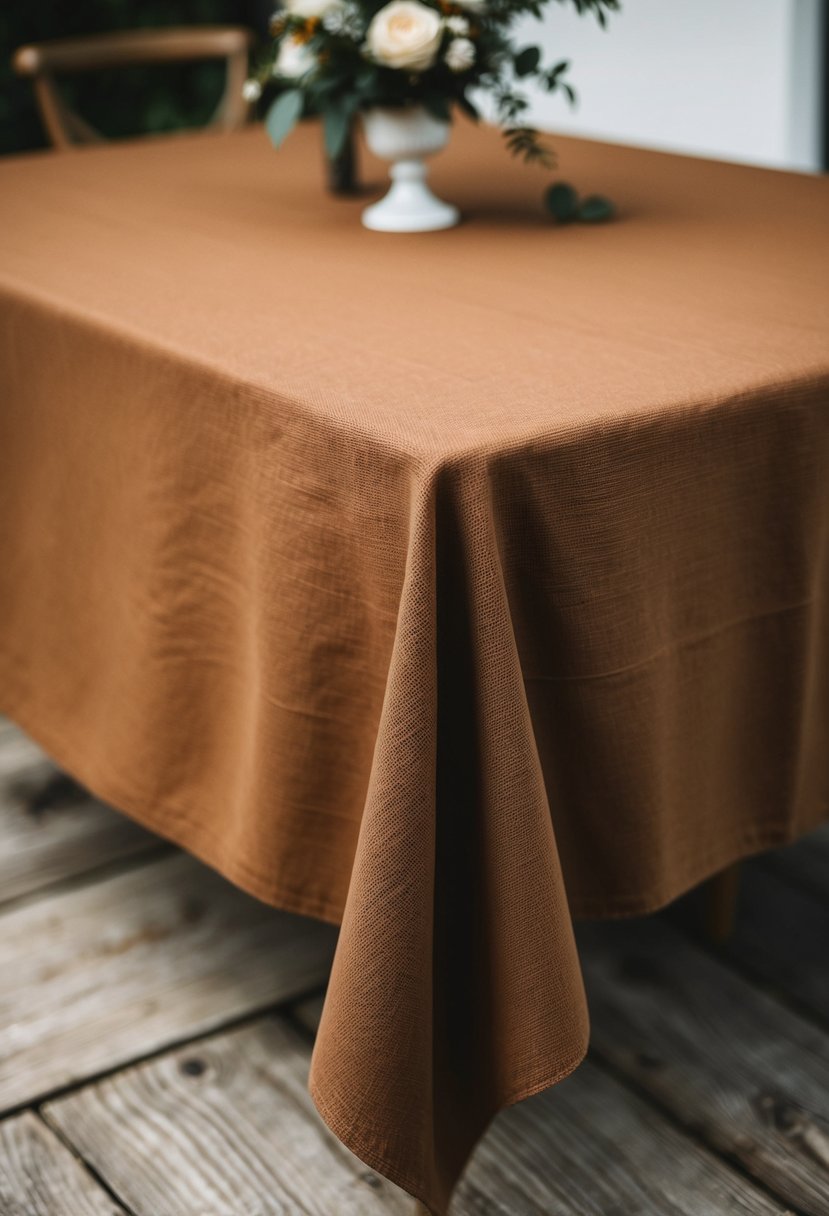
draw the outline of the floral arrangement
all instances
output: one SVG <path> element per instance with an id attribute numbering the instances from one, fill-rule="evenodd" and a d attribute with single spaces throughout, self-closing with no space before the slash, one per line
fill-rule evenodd
<path id="1" fill-rule="evenodd" d="M 327 152 L 332 159 L 342 154 L 356 113 L 375 107 L 422 106 L 437 119 L 450 120 L 454 106 L 477 119 L 476 95 L 489 93 L 509 150 L 529 161 L 552 164 L 552 152 L 536 130 L 523 121 L 530 102 L 520 85 L 533 81 L 549 92 L 560 91 L 572 102 L 575 94 L 567 78 L 568 60 L 544 66 L 538 46 L 517 46 L 512 32 L 516 21 L 527 14 L 540 18 L 548 0 L 286 0 L 271 20 L 272 47 L 254 75 L 245 83 L 245 97 L 257 101 L 266 86 L 275 84 L 280 91 L 267 113 L 266 126 L 274 145 L 279 146 L 306 110 L 322 114 Z M 619 9 L 619 0 L 555 0 L 559 3 L 572 3 L 580 13 L 592 13 L 603 26 L 608 12 Z"/>

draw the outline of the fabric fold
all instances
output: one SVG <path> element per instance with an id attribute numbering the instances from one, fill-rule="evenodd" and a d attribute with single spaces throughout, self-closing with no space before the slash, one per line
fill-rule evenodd
<path id="1" fill-rule="evenodd" d="M 442 1214 L 467 1157 L 495 1112 L 553 1083 L 577 1064 L 587 1049 L 587 1010 L 541 768 L 536 750 L 499 559 L 485 458 L 426 469 L 415 489 L 407 570 L 373 767 L 338 944 L 312 1065 L 311 1088 L 320 1112 L 335 1132 L 355 1153 Z"/>

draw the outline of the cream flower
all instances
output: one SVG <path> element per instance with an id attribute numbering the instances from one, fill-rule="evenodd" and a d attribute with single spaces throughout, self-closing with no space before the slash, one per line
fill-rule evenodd
<path id="1" fill-rule="evenodd" d="M 299 78 L 307 74 L 317 66 L 317 59 L 306 43 L 289 34 L 280 41 L 277 56 L 273 66 L 273 75 L 291 79 Z"/>
<path id="2" fill-rule="evenodd" d="M 463 37 L 469 34 L 470 24 L 467 18 L 461 15 L 455 14 L 447 17 L 445 23 L 448 30 L 454 34 Z"/>
<path id="3" fill-rule="evenodd" d="M 454 38 L 449 44 L 445 56 L 446 63 L 451 71 L 458 73 L 468 70 L 474 64 L 476 52 L 474 43 L 469 38 Z"/>
<path id="4" fill-rule="evenodd" d="M 259 100 L 263 91 L 260 82 L 254 78 L 249 78 L 243 83 L 242 90 L 242 96 L 244 100 L 250 103 Z"/>
<path id="5" fill-rule="evenodd" d="M 367 32 L 367 49 L 375 61 L 391 68 L 404 69 L 415 72 L 428 70 L 435 61 L 443 33 L 443 23 L 439 12 L 415 0 L 393 0 L 374 15 Z"/>
<path id="6" fill-rule="evenodd" d="M 306 19 L 311 18 L 322 17 L 336 9 L 343 7 L 344 0 L 283 0 L 285 11 L 293 16 Z"/>

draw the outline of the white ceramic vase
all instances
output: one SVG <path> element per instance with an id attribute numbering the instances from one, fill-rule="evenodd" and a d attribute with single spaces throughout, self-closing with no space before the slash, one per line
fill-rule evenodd
<path id="1" fill-rule="evenodd" d="M 363 226 L 374 230 L 398 233 L 432 231 L 454 226 L 460 219 L 458 208 L 437 199 L 426 183 L 427 169 L 424 159 L 441 151 L 447 145 L 451 124 L 437 119 L 421 106 L 402 108 L 371 108 L 362 115 L 367 146 L 376 156 L 392 162 L 390 170 L 391 188 L 381 200 L 365 209 L 362 215 Z"/>

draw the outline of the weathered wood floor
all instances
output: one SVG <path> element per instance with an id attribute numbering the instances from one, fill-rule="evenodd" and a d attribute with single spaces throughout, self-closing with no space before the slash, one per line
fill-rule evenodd
<path id="1" fill-rule="evenodd" d="M 413 1202 L 346 1152 L 319 1122 L 305 1090 L 307 1066 L 334 940 L 331 929 L 264 908 L 188 858 L 85 796 L 36 813 L 27 808 L 51 771 L 48 762 L 15 728 L 0 722 L 0 1212 L 14 1216 L 412 1216 Z M 591 1059 L 558 1088 L 502 1114 L 480 1147 L 455 1200 L 454 1216 L 829 1216 L 829 831 L 746 868 L 736 934 L 723 948 L 706 945 L 675 915 L 583 927 L 581 941 L 594 1022 Z"/>

